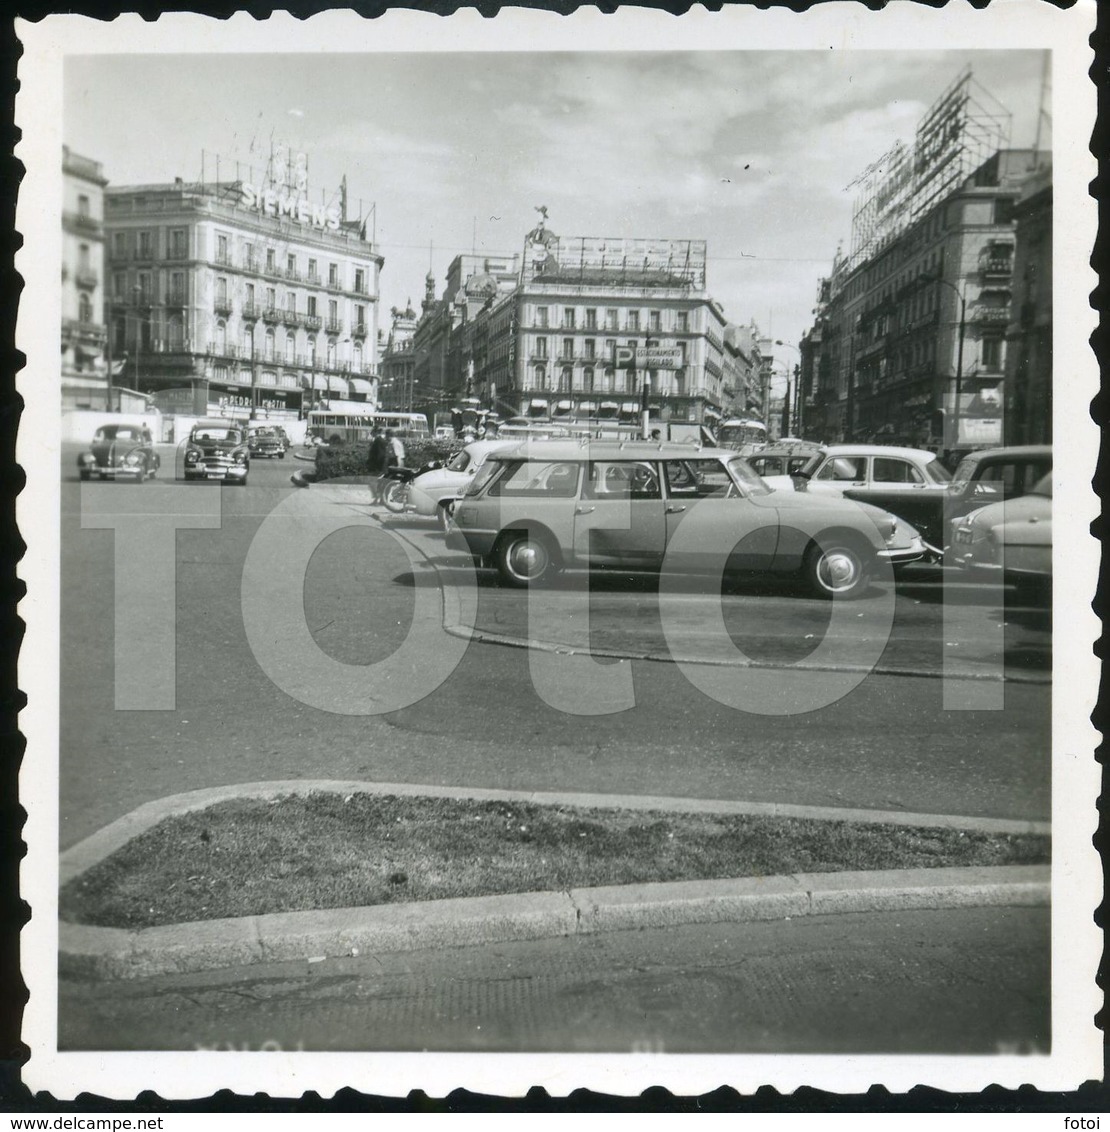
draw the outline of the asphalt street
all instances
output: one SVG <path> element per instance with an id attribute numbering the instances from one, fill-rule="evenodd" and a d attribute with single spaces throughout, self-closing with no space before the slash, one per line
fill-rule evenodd
<path id="1" fill-rule="evenodd" d="M 1002 671 L 1025 682 L 955 681 L 998 698 L 998 710 L 950 710 L 937 676 L 868 674 L 822 709 L 773 716 L 726 705 L 695 689 L 677 665 L 643 660 L 582 661 L 631 667 L 634 706 L 607 714 L 579 715 L 553 706 L 535 690 L 532 650 L 457 638 L 440 629 L 437 568 L 414 545 L 440 560 L 438 569 L 454 569 L 438 533 L 410 519 L 382 524 L 357 487 L 340 503 L 318 488 L 299 493 L 288 484 L 292 461 L 254 461 L 247 488 L 189 485 L 198 514 L 218 505 L 218 526 L 176 532 L 172 709 L 114 710 L 115 574 L 114 531 L 81 527 L 81 486 L 139 500 L 153 485 L 80 485 L 67 452 L 62 496 L 61 843 L 72 844 L 144 802 L 187 790 L 238 782 L 300 778 L 336 778 L 481 787 L 687 796 L 1040 819 L 1050 817 L 1050 621 L 1046 610 L 995 602 L 961 590 L 961 640 L 975 650 L 983 670 Z M 244 563 L 267 518 L 265 554 L 255 549 L 246 584 L 257 605 L 270 599 L 266 579 L 298 551 L 311 521 L 317 515 L 338 528 L 317 545 L 295 587 L 314 647 L 345 666 L 385 662 L 407 641 L 419 598 L 422 648 L 394 670 L 390 694 L 410 695 L 409 705 L 378 715 L 343 715 L 352 670 L 317 681 L 314 704 L 284 691 L 264 672 L 243 626 Z M 731 587 L 722 597 L 689 587 L 677 600 L 683 617 L 721 602 L 730 640 L 762 663 L 777 665 L 804 658 L 826 632 L 829 608 L 781 585 L 773 588 Z M 925 577 L 898 585 L 893 601 L 894 628 L 880 667 L 940 674 L 949 648 L 938 580 Z M 659 650 L 658 598 L 650 579 L 599 578 L 589 600 L 591 642 L 608 650 L 630 642 L 635 655 Z M 527 604 L 484 572 L 477 575 L 477 629 L 511 637 L 529 623 Z M 118 594 L 140 628 L 149 612 L 141 581 L 149 548 L 138 543 L 121 569 Z M 573 579 L 545 597 L 543 632 L 581 634 L 572 617 L 581 607 Z M 128 637 L 132 666 L 165 667 L 168 658 L 154 631 Z M 771 681 L 794 681 L 799 695 L 829 686 L 829 672 L 793 673 L 772 666 Z M 285 682 L 308 662 L 308 647 L 267 662 Z M 455 649 L 461 660 L 426 691 L 420 680 Z M 879 587 L 856 606 L 864 613 L 890 597 Z M 294 505 L 301 519 L 271 515 L 281 505 Z"/>
<path id="2" fill-rule="evenodd" d="M 112 983 L 63 982 L 60 988 L 59 1049 L 256 1050 L 691 1053 L 847 1053 L 1044 1054 L 1050 1047 L 1048 908 L 963 908 L 810 917 L 763 922 L 703 924 L 242 968 Z"/>

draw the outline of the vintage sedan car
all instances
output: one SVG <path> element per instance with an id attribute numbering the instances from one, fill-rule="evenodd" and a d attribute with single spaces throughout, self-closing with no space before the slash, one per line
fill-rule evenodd
<path id="1" fill-rule="evenodd" d="M 1026 494 L 981 507 L 953 520 L 947 561 L 973 575 L 998 577 L 1027 589 L 1045 588 L 1050 584 L 1052 572 L 1052 478 L 1051 473 L 1042 477 Z"/>
<path id="2" fill-rule="evenodd" d="M 92 439 L 89 450 L 80 454 L 78 458 L 80 480 L 99 479 L 128 480 L 139 484 L 155 476 L 160 466 L 160 458 L 155 450 L 150 429 L 141 422 L 119 422 L 104 425 L 97 429 Z"/>
<path id="3" fill-rule="evenodd" d="M 824 598 L 857 596 L 866 589 L 871 572 L 882 559 L 894 564 L 921 559 L 925 548 L 916 531 L 902 520 L 868 505 L 771 490 L 743 458 L 732 451 L 670 442 L 598 442 L 538 441 L 492 451 L 456 506 L 446 545 L 496 568 L 505 584 L 524 587 L 543 583 L 561 568 L 616 568 L 680 573 L 727 572 L 801 573 L 812 592 Z"/>
<path id="4" fill-rule="evenodd" d="M 272 426 L 273 431 L 281 442 L 285 452 L 292 446 L 292 442 L 283 426 Z"/>
<path id="5" fill-rule="evenodd" d="M 186 443 L 183 458 L 184 469 L 183 474 L 186 480 L 208 479 L 245 485 L 249 471 L 250 452 L 241 426 L 234 420 L 219 418 L 197 420 Z"/>
<path id="6" fill-rule="evenodd" d="M 248 429 L 248 449 L 251 457 L 278 458 L 284 460 L 286 445 L 273 427 L 261 426 Z"/>
<path id="7" fill-rule="evenodd" d="M 405 510 L 427 517 L 436 517 L 442 530 L 447 530 L 455 500 L 461 495 L 491 453 L 519 444 L 520 440 L 490 441 L 471 442 L 449 459 L 444 466 L 427 471 L 415 477 L 407 486 L 404 496 Z"/>

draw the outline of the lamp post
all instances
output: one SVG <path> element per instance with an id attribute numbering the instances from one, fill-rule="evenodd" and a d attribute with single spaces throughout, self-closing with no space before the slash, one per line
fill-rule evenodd
<path id="1" fill-rule="evenodd" d="M 802 437 L 803 400 L 800 370 L 801 352 L 799 348 L 782 340 L 775 340 L 775 345 L 792 349 L 798 354 L 799 364 L 793 371 L 794 381 L 788 378 L 786 408 L 783 421 L 784 431 L 788 428 L 789 421 L 788 412 L 793 419 L 793 425 L 798 437 Z M 792 396 L 795 402 L 792 411 L 790 404 Z M 783 435 L 795 435 L 786 430 Z"/>
<path id="2" fill-rule="evenodd" d="M 956 368 L 954 378 L 953 433 L 950 448 L 958 448 L 960 444 L 960 425 L 962 396 L 963 358 L 966 324 L 966 295 L 957 285 L 940 277 L 923 276 L 922 278 L 939 284 L 950 289 L 956 296 L 959 303 L 958 342 Z"/>

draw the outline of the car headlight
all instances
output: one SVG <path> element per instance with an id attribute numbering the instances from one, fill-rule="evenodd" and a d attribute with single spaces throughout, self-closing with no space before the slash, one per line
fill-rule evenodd
<path id="1" fill-rule="evenodd" d="M 140 453 L 133 451 L 127 454 L 124 458 L 124 462 L 127 466 L 134 467 L 140 465 L 142 462 L 142 457 Z"/>
<path id="2" fill-rule="evenodd" d="M 195 449 L 188 449 L 185 454 L 185 464 L 194 464 L 199 461 L 201 454 L 199 450 Z"/>
<path id="3" fill-rule="evenodd" d="M 235 451 L 233 454 L 233 460 L 237 463 L 244 463 L 247 458 L 247 452 L 241 449 Z"/>

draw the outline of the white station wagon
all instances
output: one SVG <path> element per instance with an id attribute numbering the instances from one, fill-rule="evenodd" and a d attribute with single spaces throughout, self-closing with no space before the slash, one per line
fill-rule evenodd
<path id="1" fill-rule="evenodd" d="M 541 584 L 562 568 L 616 567 L 681 573 L 748 572 L 800 573 L 819 597 L 853 596 L 865 591 L 870 573 L 881 559 L 897 565 L 922 558 L 925 548 L 915 528 L 881 509 L 847 500 L 811 498 L 807 493 L 773 492 L 736 452 L 684 443 L 537 441 L 491 452 L 455 507 L 446 545 L 497 569 L 504 583 L 518 587 Z"/>

